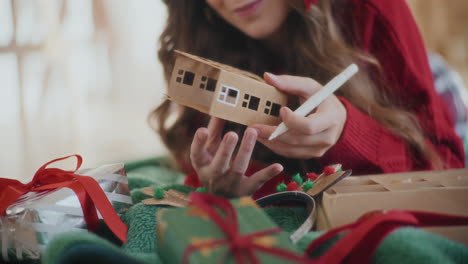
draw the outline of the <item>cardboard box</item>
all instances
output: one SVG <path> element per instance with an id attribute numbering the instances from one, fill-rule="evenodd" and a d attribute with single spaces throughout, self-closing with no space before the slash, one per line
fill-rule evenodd
<path id="1" fill-rule="evenodd" d="M 468 169 L 457 169 L 459 170 L 431 171 L 391 174 L 347 177 L 323 193 L 318 212 L 317 230 L 325 230 L 355 221 L 362 215 L 369 211 L 385 209 L 398 209 L 427 211 L 450 214 L 468 215 Z M 460 226 L 458 227 L 426 228 L 427 230 L 468 245 L 468 226 Z"/>
<path id="2" fill-rule="evenodd" d="M 177 103 L 223 119 L 246 125 L 258 124 L 277 125 L 282 122 L 279 116 L 280 107 L 287 105 L 288 99 L 287 95 L 281 92 L 274 87 L 267 84 L 259 76 L 222 64 L 189 54 L 180 51 L 176 51 L 176 62 L 169 82 L 168 95 L 168 99 Z"/>

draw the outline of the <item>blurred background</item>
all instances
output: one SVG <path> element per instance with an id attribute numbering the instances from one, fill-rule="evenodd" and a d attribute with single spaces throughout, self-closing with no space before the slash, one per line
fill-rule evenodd
<path id="1" fill-rule="evenodd" d="M 156 54 L 158 37 L 163 28 L 166 16 L 164 6 L 159 0 L 0 0 L 0 160 L 0 177 L 16 178 L 25 181 L 32 177 L 36 169 L 46 162 L 55 158 L 75 153 L 84 156 L 84 167 L 91 167 L 106 163 L 135 160 L 155 156 L 165 155 L 166 151 L 156 135 L 149 127 L 146 120 L 149 112 L 161 103 L 165 87 L 161 69 Z M 441 55 L 468 83 L 468 0 L 408 0 L 423 34 L 427 48 Z"/>

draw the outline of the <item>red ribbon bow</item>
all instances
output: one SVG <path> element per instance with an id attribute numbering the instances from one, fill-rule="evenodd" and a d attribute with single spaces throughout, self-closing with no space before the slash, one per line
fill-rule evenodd
<path id="1" fill-rule="evenodd" d="M 274 228 L 251 233 L 242 235 L 239 232 L 237 217 L 235 210 L 228 200 L 223 198 L 203 193 L 192 193 L 190 204 L 197 207 L 206 213 L 211 220 L 226 234 L 226 238 L 210 241 L 187 247 L 184 253 L 183 263 L 189 263 L 190 254 L 197 250 L 204 248 L 209 248 L 223 245 L 227 245 L 230 251 L 234 256 L 237 263 L 244 263 L 244 256 L 246 256 L 250 263 L 260 263 L 254 253 L 256 250 L 264 252 L 293 261 L 300 263 L 306 263 L 306 258 L 280 248 L 272 247 L 267 247 L 254 243 L 254 238 L 280 232 L 281 228 Z M 222 210 L 225 214 L 224 219 L 216 209 L 215 211 L 215 206 Z"/>
<path id="2" fill-rule="evenodd" d="M 98 228 L 99 222 L 96 207 L 101 214 L 106 224 L 121 241 L 126 242 L 127 227 L 121 220 L 115 211 L 101 187 L 92 177 L 79 175 L 75 174 L 82 164 L 82 157 L 78 155 L 69 156 L 53 160 L 40 167 L 34 176 L 31 182 L 24 184 L 16 180 L 0 178 L 0 216 L 5 216 L 7 208 L 16 201 L 23 195 L 29 192 L 37 192 L 54 190 L 65 187 L 73 190 L 79 199 L 87 226 L 88 230 L 93 231 Z M 76 169 L 72 171 L 67 171 L 56 168 L 46 168 L 49 164 L 75 156 L 78 159 Z"/>
<path id="3" fill-rule="evenodd" d="M 318 4 L 318 0 L 304 0 L 305 8 L 306 11 L 308 12 L 310 10 L 311 6 L 311 4 L 317 5 Z"/>

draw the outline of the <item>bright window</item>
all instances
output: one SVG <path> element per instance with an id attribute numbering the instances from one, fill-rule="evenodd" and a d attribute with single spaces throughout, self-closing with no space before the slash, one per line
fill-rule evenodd
<path id="1" fill-rule="evenodd" d="M 218 95 L 218 101 L 222 103 L 227 104 L 231 106 L 236 106 L 237 104 L 238 99 L 239 95 L 239 90 L 233 87 L 228 87 L 230 86 L 223 85 Z"/>

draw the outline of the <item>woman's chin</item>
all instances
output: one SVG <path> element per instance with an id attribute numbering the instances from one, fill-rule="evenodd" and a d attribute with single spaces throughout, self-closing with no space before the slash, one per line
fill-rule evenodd
<path id="1" fill-rule="evenodd" d="M 273 33 L 273 32 L 266 30 L 247 30 L 242 32 L 245 34 L 250 37 L 250 38 L 259 40 L 268 39 Z"/>
<path id="2" fill-rule="evenodd" d="M 280 31 L 281 25 L 278 21 L 273 22 L 266 20 L 265 20 L 260 19 L 252 23 L 237 27 L 242 31 L 242 32 L 251 38 L 259 40 L 267 39 L 272 37 L 272 36 Z"/>

